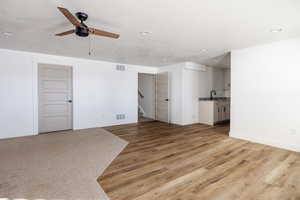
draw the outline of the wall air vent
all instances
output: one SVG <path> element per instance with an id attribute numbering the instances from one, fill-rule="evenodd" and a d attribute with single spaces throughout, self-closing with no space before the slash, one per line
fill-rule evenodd
<path id="1" fill-rule="evenodd" d="M 117 66 L 116 64 L 116 70 L 121 71 L 125 71 L 126 69 L 125 65 L 118 64 Z"/>
<path id="2" fill-rule="evenodd" d="M 197 71 L 201 71 L 206 72 L 207 70 L 206 66 L 204 65 L 199 64 L 192 62 L 185 62 L 185 69 L 190 70 Z"/>
<path id="3" fill-rule="evenodd" d="M 125 117 L 125 114 L 117 114 L 116 117 L 117 120 L 121 120 L 125 119 L 126 115 Z"/>

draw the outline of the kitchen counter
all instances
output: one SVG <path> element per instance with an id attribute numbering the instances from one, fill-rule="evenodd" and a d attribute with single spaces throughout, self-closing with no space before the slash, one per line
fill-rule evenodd
<path id="1" fill-rule="evenodd" d="M 209 97 L 202 97 L 204 98 L 199 98 L 199 101 L 216 101 L 225 100 L 223 101 L 227 100 L 230 100 L 230 97 L 215 97 L 212 99 Z"/>

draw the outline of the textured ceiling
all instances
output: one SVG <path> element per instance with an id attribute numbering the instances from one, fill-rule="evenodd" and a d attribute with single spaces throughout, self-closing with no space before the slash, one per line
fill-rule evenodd
<path id="1" fill-rule="evenodd" d="M 232 50 L 289 38 L 300 37 L 300 0 L 294 0 L 228 0 L 224 1 L 216 0 L 97 0 L 74 0 L 70 1 L 56 0 L 1 0 L 0 13 L 0 32 L 12 32 L 13 36 L 7 37 L 0 34 L 0 48 L 4 48 L 92 59 L 152 66 L 161 66 L 178 62 L 190 61 L 214 65 L 218 65 L 216 60 L 220 59 L 220 66 L 227 62 L 222 57 Z M 93 36 L 89 38 L 81 38 L 73 35 L 60 38 L 53 35 L 56 33 L 71 29 L 72 26 L 57 9 L 57 6 L 67 7 L 72 13 L 80 11 L 88 13 L 89 17 L 86 23 L 91 26 L 118 33 L 122 36 L 118 40 Z M 283 33 L 270 33 L 271 28 L 283 28 Z M 88 56 L 89 41 L 92 45 L 92 55 Z M 152 33 L 145 36 L 140 35 L 141 30 Z"/>
<path id="2" fill-rule="evenodd" d="M 201 63 L 202 64 L 213 67 L 226 68 L 230 68 L 231 66 L 231 58 L 230 53 L 226 53 L 212 58 L 204 59 L 200 61 Z"/>

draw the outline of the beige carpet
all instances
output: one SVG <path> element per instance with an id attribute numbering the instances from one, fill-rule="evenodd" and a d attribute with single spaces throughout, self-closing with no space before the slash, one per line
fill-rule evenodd
<path id="1" fill-rule="evenodd" d="M 53 133 L 42 135 L 0 140 L 0 199 L 14 199 L 18 198 L 27 199 L 41 199 L 50 200 L 54 199 L 73 200 L 107 200 L 108 198 L 105 194 L 96 180 L 123 149 L 127 144 L 127 142 L 100 128 L 60 133 Z"/>

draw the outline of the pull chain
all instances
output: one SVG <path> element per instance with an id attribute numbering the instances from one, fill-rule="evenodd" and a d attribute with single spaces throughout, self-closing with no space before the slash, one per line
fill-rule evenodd
<path id="1" fill-rule="evenodd" d="M 89 51 L 88 55 L 91 56 L 91 36 L 89 36 Z"/>

